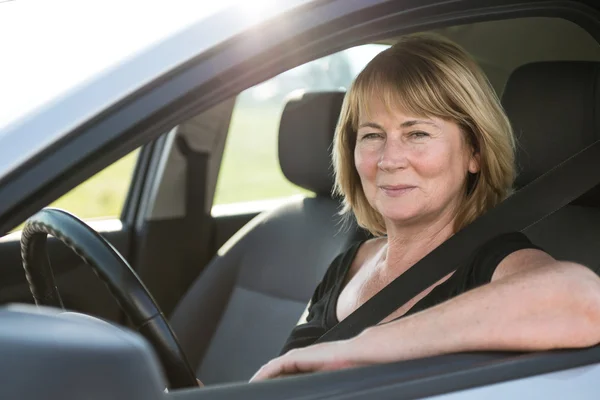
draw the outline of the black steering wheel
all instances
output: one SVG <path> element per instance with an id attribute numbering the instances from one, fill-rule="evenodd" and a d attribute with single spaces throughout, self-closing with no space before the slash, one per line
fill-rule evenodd
<path id="1" fill-rule="evenodd" d="M 190 387 L 198 387 L 198 382 L 168 322 L 147 289 L 127 262 L 115 248 L 94 230 L 75 216 L 62 210 L 48 208 L 42 210 L 27 220 L 21 238 L 21 253 L 26 276 L 36 304 L 40 305 L 64 308 L 55 281 L 47 253 L 46 246 L 47 234 L 52 235 L 74 251 L 105 283 L 136 329 L 153 345 L 163 366 L 171 389 Z"/>

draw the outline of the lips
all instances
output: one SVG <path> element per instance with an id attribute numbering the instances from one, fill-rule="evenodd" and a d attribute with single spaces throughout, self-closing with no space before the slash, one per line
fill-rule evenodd
<path id="1" fill-rule="evenodd" d="M 408 193 L 417 187 L 413 186 L 407 185 L 382 185 L 378 187 L 387 195 L 393 197 L 401 196 Z"/>

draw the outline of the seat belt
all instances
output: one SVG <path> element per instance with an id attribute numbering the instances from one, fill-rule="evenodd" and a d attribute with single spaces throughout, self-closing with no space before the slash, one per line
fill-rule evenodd
<path id="1" fill-rule="evenodd" d="M 453 271 L 477 249 L 491 239 L 501 234 L 523 230 L 570 203 L 600 183 L 600 140 L 561 163 L 506 199 L 494 208 L 451 237 L 419 261 L 348 316 L 319 338 L 316 343 L 328 341 L 349 339 L 357 335 L 367 328 L 377 324 L 420 293 Z"/>
<path id="2" fill-rule="evenodd" d="M 196 151 L 191 148 L 183 136 L 177 135 L 175 139 L 178 149 L 186 160 L 186 194 L 185 198 L 186 222 L 188 232 L 185 252 L 191 256 L 189 261 L 182 271 L 181 282 L 190 286 L 212 257 L 213 241 L 213 221 L 206 209 L 206 189 L 210 155 L 206 152 Z M 188 287 L 184 287 L 182 293 L 187 292 Z"/>

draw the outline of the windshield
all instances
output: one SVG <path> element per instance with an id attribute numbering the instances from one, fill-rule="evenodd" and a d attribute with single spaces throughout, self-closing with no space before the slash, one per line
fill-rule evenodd
<path id="1" fill-rule="evenodd" d="M 213 2 L 200 2 L 196 0 L 159 0 L 150 2 L 143 0 L 52 0 L 22 0 L 0 1 L 0 89 L 0 131 L 12 121 L 68 91 L 79 84 L 88 80 L 110 67 L 197 21 L 225 8 L 238 0 L 221 0 Z"/>

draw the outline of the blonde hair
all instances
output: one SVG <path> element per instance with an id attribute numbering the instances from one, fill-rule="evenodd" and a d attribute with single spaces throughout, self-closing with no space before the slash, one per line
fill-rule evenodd
<path id="1" fill-rule="evenodd" d="M 485 75 L 471 57 L 460 46 L 438 36 L 430 34 L 417 34 L 401 38 L 396 44 L 377 55 L 356 78 L 345 98 L 334 138 L 333 163 L 335 174 L 334 194 L 342 195 L 343 201 L 342 215 L 353 213 L 359 225 L 375 235 L 384 235 L 386 230 L 383 218 L 369 203 L 364 193 L 354 161 L 354 153 L 360 112 L 369 113 L 369 105 L 374 100 L 380 101 L 390 110 L 401 110 L 416 116 L 436 117 L 453 121 L 460 127 L 467 141 L 479 155 L 480 171 L 474 175 L 468 175 L 465 180 L 465 197 L 457 211 L 454 228 L 456 232 L 499 203 L 511 193 L 515 173 L 514 158 L 515 142 L 510 123 L 502 108 L 499 100 Z"/>

